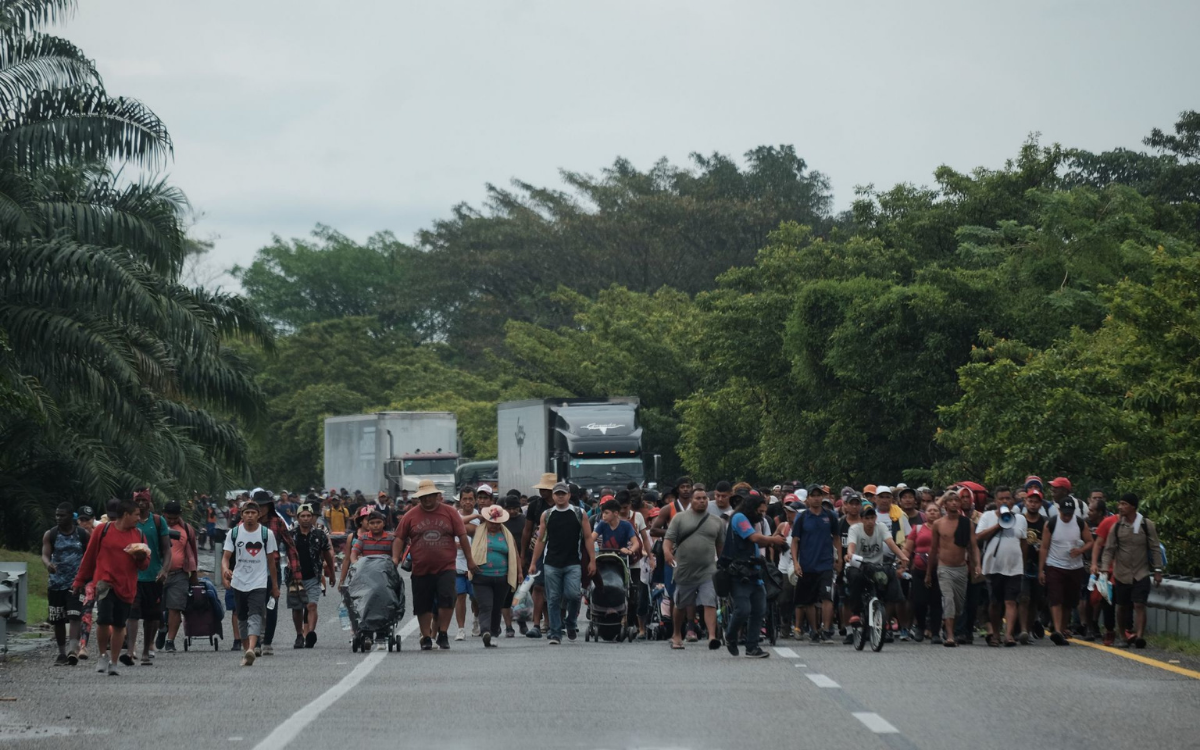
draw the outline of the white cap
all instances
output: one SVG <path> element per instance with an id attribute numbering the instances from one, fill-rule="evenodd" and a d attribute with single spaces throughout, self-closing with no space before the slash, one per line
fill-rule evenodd
<path id="1" fill-rule="evenodd" d="M 883 494 L 894 494 L 892 489 L 888 486 L 884 485 L 878 485 L 876 489 L 875 495 L 877 496 Z"/>
<path id="2" fill-rule="evenodd" d="M 494 492 L 491 486 L 485 483 L 478 486 L 475 490 L 476 494 L 482 493 L 486 493 L 490 496 L 494 496 Z"/>

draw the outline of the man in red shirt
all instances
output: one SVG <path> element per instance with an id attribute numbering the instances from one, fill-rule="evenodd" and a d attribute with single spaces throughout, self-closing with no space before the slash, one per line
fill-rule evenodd
<path id="1" fill-rule="evenodd" d="M 117 676 L 116 666 L 120 650 L 125 639 L 126 624 L 137 593 L 138 572 L 149 567 L 150 558 L 144 535 L 138 530 L 139 510 L 134 500 L 128 498 L 110 503 L 108 511 L 111 520 L 92 535 L 72 587 L 76 595 L 82 594 L 86 585 L 94 581 L 96 585 L 97 613 L 96 621 L 100 650 L 97 671 L 112 676 Z"/>
<path id="2" fill-rule="evenodd" d="M 431 480 L 422 480 L 415 495 L 418 504 L 405 514 L 397 528 L 392 557 L 397 566 L 405 556 L 406 546 L 412 558 L 411 578 L 414 613 L 417 617 L 421 632 L 420 645 L 422 650 L 431 650 L 434 638 L 433 615 L 435 604 L 438 613 L 436 638 L 440 649 L 449 650 L 448 628 L 453 612 L 456 594 L 456 547 L 460 547 L 466 557 L 469 570 L 474 575 L 480 568 L 474 560 L 464 522 L 458 511 L 442 502 L 442 493 Z"/>

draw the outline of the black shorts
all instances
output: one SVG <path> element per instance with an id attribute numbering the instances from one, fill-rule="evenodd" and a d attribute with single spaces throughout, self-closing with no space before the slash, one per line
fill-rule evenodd
<path id="1" fill-rule="evenodd" d="M 413 599 L 413 611 L 415 615 L 425 614 L 433 612 L 435 608 L 435 602 L 442 609 L 452 608 L 456 599 L 456 572 L 452 569 L 440 573 L 425 575 L 412 575 L 411 580 Z"/>
<path id="2" fill-rule="evenodd" d="M 1113 580 L 1113 603 L 1124 608 L 1130 607 L 1134 604 L 1146 604 L 1151 590 L 1151 577 L 1147 576 L 1130 584 L 1123 584 L 1118 581 Z"/>
<path id="3" fill-rule="evenodd" d="M 826 601 L 832 601 L 833 570 L 817 572 L 808 572 L 797 579 L 795 586 L 795 607 L 811 606 Z"/>
<path id="4" fill-rule="evenodd" d="M 137 588 L 137 595 L 129 619 L 156 621 L 160 620 L 163 607 L 163 584 L 156 581 L 138 581 Z"/>
<path id="5" fill-rule="evenodd" d="M 47 591 L 48 607 L 48 616 L 47 621 L 51 624 L 61 624 L 70 621 L 77 621 L 81 619 L 83 610 L 83 597 L 76 595 L 69 589 Z"/>
<path id="6" fill-rule="evenodd" d="M 115 591 L 110 589 L 103 599 L 98 601 L 95 621 L 97 625 L 109 625 L 124 628 L 131 614 L 132 605 L 119 599 Z"/>
<path id="7" fill-rule="evenodd" d="M 1023 574 L 1012 576 L 1006 576 L 998 574 L 989 574 L 988 579 L 988 584 L 991 602 L 999 604 L 1007 602 L 1017 602 L 1021 597 Z"/>

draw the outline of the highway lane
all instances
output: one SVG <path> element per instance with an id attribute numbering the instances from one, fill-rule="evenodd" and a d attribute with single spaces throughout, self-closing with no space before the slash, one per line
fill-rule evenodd
<path id="1" fill-rule="evenodd" d="M 261 749 L 328 747 L 353 741 L 356 747 L 489 748 L 671 748 L 816 747 L 913 748 L 1112 747 L 1195 748 L 1200 734 L 1200 681 L 1083 646 L 1056 648 L 1047 642 L 1016 649 L 965 647 L 953 650 L 923 644 L 891 643 L 881 653 L 787 641 L 767 660 L 736 659 L 698 644 L 673 652 L 663 644 L 546 644 L 545 640 L 499 639 L 500 648 L 485 652 L 479 639 L 451 643 L 451 651 L 418 652 L 415 635 L 406 637 L 402 654 L 352 654 L 337 621 L 335 600 L 323 599 L 319 646 L 312 650 L 291 650 L 290 622 L 281 623 L 276 654 L 244 670 L 226 643 L 220 654 L 201 647 L 188 653 L 160 654 L 155 667 L 127 667 L 117 679 L 100 676 L 87 667 L 50 668 L 44 655 L 32 655 L 0 668 L 0 694 L 18 699 L 0 703 L 0 746 L 39 748 L 139 748 L 228 746 Z"/>

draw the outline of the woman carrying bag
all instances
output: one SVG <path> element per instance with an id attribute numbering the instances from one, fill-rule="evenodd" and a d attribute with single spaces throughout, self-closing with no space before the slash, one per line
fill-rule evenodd
<path id="1" fill-rule="evenodd" d="M 472 580 L 479 609 L 479 619 L 484 648 L 494 648 L 498 645 L 493 641 L 500 637 L 502 607 L 509 593 L 516 590 L 520 573 L 519 545 L 504 524 L 509 520 L 509 513 L 497 504 L 479 510 L 485 524 L 484 533 L 475 533 L 471 547 L 473 560 L 480 566 L 478 572 L 473 575 Z"/>

